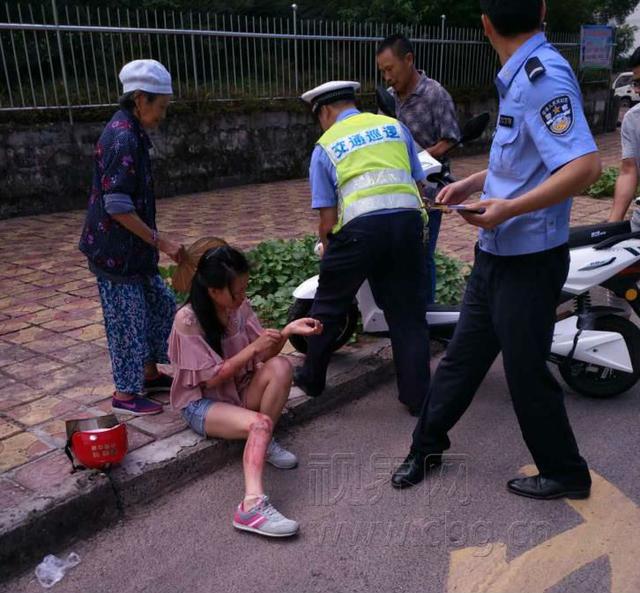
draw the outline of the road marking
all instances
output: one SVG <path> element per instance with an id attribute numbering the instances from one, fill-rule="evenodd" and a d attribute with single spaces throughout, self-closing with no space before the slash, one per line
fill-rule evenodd
<path id="1" fill-rule="evenodd" d="M 608 557 L 611 575 L 611 593 L 627 593 L 640 590 L 640 563 L 637 558 L 637 551 L 640 546 L 640 508 L 604 478 L 592 471 L 591 475 L 593 481 L 590 499 L 581 500 L 563 499 L 583 517 L 584 523 L 549 539 L 508 562 L 506 544 L 500 542 L 494 545 L 491 553 L 487 556 L 485 547 L 468 547 L 451 553 L 448 583 L 448 592 L 473 593 L 504 593 L 516 591 L 545 591 L 582 567 L 601 557 Z M 536 466 L 529 465 L 520 470 L 527 475 L 536 475 Z"/>

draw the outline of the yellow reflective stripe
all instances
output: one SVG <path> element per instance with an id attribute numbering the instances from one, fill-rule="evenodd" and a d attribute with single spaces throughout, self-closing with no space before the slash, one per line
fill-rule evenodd
<path id="1" fill-rule="evenodd" d="M 397 194 L 385 194 L 363 197 L 356 200 L 349 204 L 345 205 L 342 215 L 341 225 L 343 225 L 360 216 L 380 210 L 393 209 L 405 209 L 421 210 L 420 204 L 416 195 L 409 193 L 399 193 Z"/>
<path id="2" fill-rule="evenodd" d="M 361 191 L 380 186 L 395 184 L 404 184 L 411 185 L 415 182 L 410 172 L 403 169 L 380 169 L 366 172 L 350 180 L 340 187 L 339 191 L 345 199 L 351 194 Z"/>

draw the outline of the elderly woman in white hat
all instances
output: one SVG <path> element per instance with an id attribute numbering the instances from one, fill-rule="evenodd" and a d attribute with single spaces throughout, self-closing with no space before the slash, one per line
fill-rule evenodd
<path id="1" fill-rule="evenodd" d="M 136 60 L 125 65 L 119 75 L 124 89 L 119 108 L 106 126 L 96 146 L 94 174 L 86 219 L 79 246 L 88 259 L 89 268 L 96 275 L 102 305 L 115 385 L 112 406 L 115 412 L 139 415 L 157 414 L 163 407 L 143 396 L 151 393 L 170 389 L 171 378 L 158 372 L 157 363 L 167 362 L 166 351 L 176 305 L 174 298 L 159 275 L 158 262 L 160 250 L 177 262 L 182 256 L 182 246 L 163 233 L 159 233 L 156 224 L 156 208 L 149 155 L 150 141 L 145 130 L 156 128 L 164 120 L 172 92 L 171 76 L 162 64 L 154 60 Z"/>

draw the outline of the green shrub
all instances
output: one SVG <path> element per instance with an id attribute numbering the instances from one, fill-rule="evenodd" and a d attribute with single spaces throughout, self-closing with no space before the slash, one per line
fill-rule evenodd
<path id="1" fill-rule="evenodd" d="M 260 319 L 267 326 L 282 328 L 286 323 L 288 310 L 293 300 L 292 293 L 299 284 L 308 278 L 318 274 L 319 266 L 319 259 L 314 253 L 315 237 L 309 235 L 300 239 L 286 240 L 279 239 L 262 242 L 247 254 L 252 267 L 248 291 L 248 296 Z"/>
<path id="2" fill-rule="evenodd" d="M 468 265 L 457 259 L 436 251 L 435 256 L 437 282 L 435 299 L 436 303 L 445 304 L 458 304 L 461 300 L 469 270 Z"/>
<path id="3" fill-rule="evenodd" d="M 614 194 L 615 187 L 619 172 L 618 168 L 614 167 L 607 167 L 603 172 L 600 178 L 591 186 L 587 190 L 587 194 L 593 198 L 612 197 Z"/>
<path id="4" fill-rule="evenodd" d="M 174 294 L 179 306 L 185 302 L 188 295 L 184 293 L 179 292 L 173 289 L 171 282 L 171 277 L 176 267 L 175 263 L 165 267 L 159 265 L 159 271 L 160 275 L 164 280 Z"/>
<path id="5" fill-rule="evenodd" d="M 282 328 L 286 323 L 288 310 L 293 300 L 292 294 L 295 288 L 305 280 L 319 273 L 319 261 L 314 252 L 316 237 L 308 235 L 300 239 L 286 240 L 269 240 L 261 243 L 246 254 L 252 266 L 247 294 L 262 323 L 268 327 Z M 459 302 L 464 288 L 468 267 L 458 260 L 437 252 L 436 257 L 437 277 L 436 302 L 455 304 Z M 169 279 L 175 266 L 160 268 L 161 276 L 170 283 Z M 176 293 L 177 300 L 181 303 L 186 299 L 186 294 Z"/>

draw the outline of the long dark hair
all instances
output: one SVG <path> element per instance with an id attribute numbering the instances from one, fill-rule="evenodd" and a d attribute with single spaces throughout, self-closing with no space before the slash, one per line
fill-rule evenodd
<path id="1" fill-rule="evenodd" d="M 222 356 L 221 340 L 225 329 L 219 318 L 214 304 L 209 296 L 208 289 L 213 288 L 219 289 L 230 288 L 231 282 L 238 276 L 249 272 L 249 264 L 243 253 L 227 245 L 207 250 L 202 256 L 199 261 L 196 273 L 193 279 L 187 304 L 191 305 L 200 325 L 204 331 L 206 340 L 213 350 Z"/>

